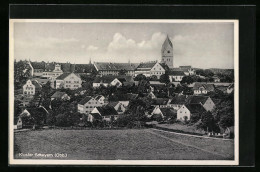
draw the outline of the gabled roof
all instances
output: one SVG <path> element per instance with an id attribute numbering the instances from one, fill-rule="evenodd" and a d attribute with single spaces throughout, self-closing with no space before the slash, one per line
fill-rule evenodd
<path id="1" fill-rule="evenodd" d="M 99 113 L 91 113 L 91 114 L 94 118 L 95 119 L 101 120 L 102 119 L 102 115 L 101 117 Z"/>
<path id="2" fill-rule="evenodd" d="M 98 95 L 94 98 L 97 100 L 98 100 L 102 97 L 104 97 L 102 95 Z"/>
<path id="3" fill-rule="evenodd" d="M 215 89 L 215 88 L 214 84 L 201 83 L 197 82 L 196 82 L 193 87 L 193 90 L 197 90 L 201 87 L 203 87 L 208 91 L 214 91 Z"/>
<path id="4" fill-rule="evenodd" d="M 157 99 L 153 99 L 152 105 L 166 105 L 168 103 L 169 99 L 167 98 L 155 98 Z"/>
<path id="5" fill-rule="evenodd" d="M 180 96 L 176 96 L 172 98 L 170 104 L 185 104 L 187 101 L 187 99 L 185 95 L 178 95 Z"/>
<path id="6" fill-rule="evenodd" d="M 137 98 L 138 96 L 138 94 L 127 93 L 127 94 L 114 95 L 110 97 L 110 100 L 114 101 L 112 100 L 121 101 L 129 101 Z"/>
<path id="7" fill-rule="evenodd" d="M 101 62 L 97 62 L 93 64 L 96 66 L 97 70 L 113 70 L 118 71 L 123 70 L 130 71 L 134 71 L 137 65 L 138 64 L 132 63 L 113 63 Z"/>
<path id="8" fill-rule="evenodd" d="M 35 89 L 39 89 L 42 88 L 42 87 L 37 80 L 33 80 L 32 83 L 35 87 Z"/>
<path id="9" fill-rule="evenodd" d="M 191 69 L 193 67 L 189 66 L 179 66 L 180 69 Z"/>
<path id="10" fill-rule="evenodd" d="M 169 116 L 177 113 L 177 110 L 170 108 L 160 108 L 160 109 L 164 116 Z"/>
<path id="11" fill-rule="evenodd" d="M 42 107 L 32 107 L 30 108 L 26 108 L 27 111 L 33 116 L 39 114 L 40 113 L 45 114 L 49 113 Z"/>
<path id="12" fill-rule="evenodd" d="M 101 116 L 118 115 L 116 114 L 118 114 L 114 107 L 108 106 L 104 106 L 100 107 L 96 107 L 99 112 L 100 112 Z"/>
<path id="13" fill-rule="evenodd" d="M 56 80 L 63 80 L 64 79 L 72 73 L 63 73 L 63 74 L 57 77 Z"/>
<path id="14" fill-rule="evenodd" d="M 53 71 L 55 68 L 55 63 L 53 62 L 51 63 L 45 63 L 45 71 Z"/>
<path id="15" fill-rule="evenodd" d="M 200 104 L 188 104 L 186 105 L 185 105 L 191 113 L 201 113 L 206 112 L 205 108 Z"/>
<path id="16" fill-rule="evenodd" d="M 55 98 L 59 99 L 67 93 L 64 92 L 56 91 L 51 97 L 51 98 Z"/>
<path id="17" fill-rule="evenodd" d="M 81 100 L 78 104 L 83 105 L 85 105 L 88 101 L 92 99 L 92 97 L 90 96 L 86 96 L 85 98 Z"/>
<path id="18" fill-rule="evenodd" d="M 15 117 L 14 120 L 14 125 L 17 125 L 17 123 L 20 118 L 19 117 Z"/>
<path id="19" fill-rule="evenodd" d="M 177 71 L 171 70 L 170 72 L 169 70 L 169 75 L 176 76 L 184 76 L 185 75 L 183 71 L 179 70 L 181 71 Z"/>
<path id="20" fill-rule="evenodd" d="M 200 104 L 200 103 L 204 104 L 209 98 L 208 96 L 190 96 L 188 100 L 189 104 Z"/>

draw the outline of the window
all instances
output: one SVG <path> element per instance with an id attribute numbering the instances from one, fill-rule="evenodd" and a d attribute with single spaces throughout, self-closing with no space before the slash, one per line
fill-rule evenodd
<path id="1" fill-rule="evenodd" d="M 170 51 L 167 51 L 167 53 L 170 53 Z"/>

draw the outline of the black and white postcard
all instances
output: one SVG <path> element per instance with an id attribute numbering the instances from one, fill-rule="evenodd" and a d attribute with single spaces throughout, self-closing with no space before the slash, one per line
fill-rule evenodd
<path id="1" fill-rule="evenodd" d="M 238 82 L 239 78 L 238 69 L 238 20 L 201 20 L 103 19 L 10 19 L 9 55 L 9 163 L 13 165 L 25 164 L 38 165 L 60 165 L 64 164 L 71 165 L 239 165 L 239 160 L 239 120 L 238 107 L 239 93 Z"/>

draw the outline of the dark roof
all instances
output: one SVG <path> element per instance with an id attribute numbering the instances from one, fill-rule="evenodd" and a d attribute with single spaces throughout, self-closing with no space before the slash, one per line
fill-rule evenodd
<path id="1" fill-rule="evenodd" d="M 64 92 L 56 91 L 51 97 L 51 98 L 55 98 L 59 99 L 60 98 L 67 93 Z"/>
<path id="2" fill-rule="evenodd" d="M 151 69 L 157 62 L 149 62 L 145 63 L 140 63 L 137 68 L 137 70 L 140 68 L 147 68 Z"/>
<path id="3" fill-rule="evenodd" d="M 85 98 L 81 100 L 78 104 L 83 105 L 84 105 L 91 99 L 93 98 L 90 96 L 86 96 Z"/>
<path id="4" fill-rule="evenodd" d="M 101 117 L 99 113 L 91 113 L 91 115 L 95 118 L 93 119 L 97 119 L 101 120 L 102 119 L 102 115 Z"/>
<path id="5" fill-rule="evenodd" d="M 214 91 L 215 89 L 215 88 L 214 84 L 201 83 L 197 82 L 196 82 L 193 87 L 194 90 L 198 90 L 200 87 L 204 87 L 207 91 Z"/>
<path id="6" fill-rule="evenodd" d="M 37 89 L 43 88 L 42 87 L 37 80 L 33 80 L 32 83 L 35 87 Z"/>
<path id="7" fill-rule="evenodd" d="M 177 71 L 171 70 L 170 72 L 169 70 L 169 75 L 178 76 L 184 76 L 185 75 L 183 71 Z"/>
<path id="8" fill-rule="evenodd" d="M 68 73 L 72 72 L 71 69 L 71 64 L 69 63 L 64 63 L 62 64 L 61 65 L 61 69 L 64 73 Z"/>
<path id="9" fill-rule="evenodd" d="M 173 97 L 170 103 L 171 104 L 185 104 L 187 101 L 187 99 L 185 95 L 181 95 Z"/>
<path id="10" fill-rule="evenodd" d="M 164 116 L 169 116 L 177 113 L 177 111 L 171 108 L 160 108 L 160 109 Z"/>
<path id="11" fill-rule="evenodd" d="M 94 98 L 97 100 L 101 98 L 102 96 L 103 95 L 98 95 Z"/>
<path id="12" fill-rule="evenodd" d="M 190 96 L 188 102 L 189 100 L 189 104 L 198 104 L 202 103 L 203 104 L 207 101 L 209 97 L 207 96 Z"/>
<path id="13" fill-rule="evenodd" d="M 157 99 L 153 99 L 152 105 L 166 105 L 168 103 L 169 99 L 167 98 L 155 98 Z"/>
<path id="14" fill-rule="evenodd" d="M 118 115 L 116 114 L 118 114 L 116 110 L 115 111 L 114 107 L 108 106 L 103 106 L 101 107 L 96 107 L 99 112 L 100 112 L 101 116 Z"/>
<path id="15" fill-rule="evenodd" d="M 138 64 L 132 63 L 114 63 L 100 62 L 96 62 L 95 65 L 98 70 L 113 70 L 120 71 L 118 70 L 134 71 L 137 65 Z"/>
<path id="16" fill-rule="evenodd" d="M 207 111 L 204 109 L 204 108 L 201 104 L 189 104 L 185 105 L 191 113 L 202 113 Z"/>
<path id="17" fill-rule="evenodd" d="M 33 116 L 40 113 L 46 114 L 49 112 L 45 112 L 47 111 L 42 107 L 34 107 L 30 108 L 26 108 L 27 111 Z"/>
<path id="18" fill-rule="evenodd" d="M 110 100 L 114 101 L 112 100 L 121 101 L 129 101 L 137 98 L 138 96 L 138 94 L 127 93 L 127 94 L 114 95 L 110 97 Z"/>
<path id="19" fill-rule="evenodd" d="M 75 72 L 78 73 L 90 73 L 95 70 L 95 68 L 93 64 L 76 64 L 75 67 Z"/>
<path id="20" fill-rule="evenodd" d="M 213 100 L 214 104 L 216 104 L 216 105 L 220 103 L 222 101 L 220 99 L 216 99 L 212 98 L 212 102 Z"/>
<path id="21" fill-rule="evenodd" d="M 106 105 L 113 107 L 114 107 L 120 102 L 116 101 L 112 101 L 110 102 Z"/>
<path id="22" fill-rule="evenodd" d="M 31 62 L 32 67 L 35 69 L 43 69 L 44 71 L 45 67 L 45 62 Z"/>

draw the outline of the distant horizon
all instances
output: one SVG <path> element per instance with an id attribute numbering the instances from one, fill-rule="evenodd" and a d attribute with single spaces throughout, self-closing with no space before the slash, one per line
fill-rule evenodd
<path id="1" fill-rule="evenodd" d="M 93 62 L 117 62 L 126 63 L 130 60 L 133 63 L 137 63 L 156 60 L 161 61 L 161 48 L 167 34 L 173 45 L 173 66 L 186 66 L 190 65 L 196 68 L 209 69 L 207 68 L 234 69 L 234 23 L 230 22 L 188 23 L 94 23 L 69 23 L 41 22 L 14 22 L 14 58 L 17 60 L 48 61 L 58 61 L 62 63 L 71 62 L 69 63 L 88 64 L 90 59 Z"/>
<path id="2" fill-rule="evenodd" d="M 195 67 L 191 65 L 180 65 L 178 66 L 174 66 L 174 68 L 179 68 L 181 66 L 191 66 L 192 68 L 207 69 L 224 69 L 231 70 L 229 69 L 235 70 L 232 68 L 217 68 L 213 67 L 207 68 Z M 64 63 L 68 63 L 77 65 L 86 64 L 90 64 L 88 63 L 79 63 L 63 62 L 52 61 L 46 62 L 44 60 L 43 62 L 48 63 L 57 63 L 59 64 Z M 91 64 L 96 63 L 129 63 L 127 62 L 103 62 L 97 61 L 99 62 L 93 61 L 92 60 Z M 149 63 L 150 61 L 148 62 L 129 62 L 132 63 L 136 64 L 145 63 Z M 21 59 L 17 61 L 23 60 L 22 61 L 28 61 L 30 60 L 24 59 L 24 60 Z M 30 61 L 31 62 L 35 62 L 40 63 L 41 61 Z"/>

